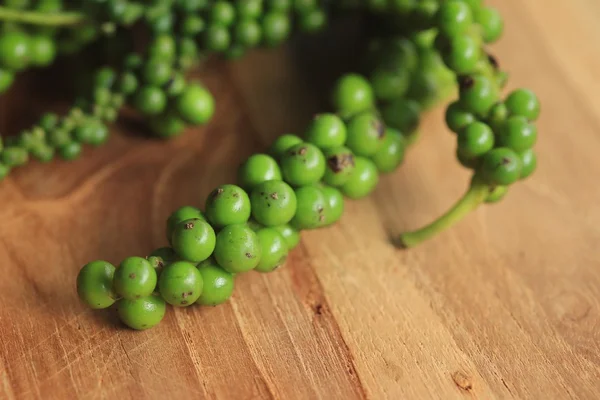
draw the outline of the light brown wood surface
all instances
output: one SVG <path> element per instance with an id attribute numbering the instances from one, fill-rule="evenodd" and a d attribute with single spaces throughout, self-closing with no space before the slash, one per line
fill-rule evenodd
<path id="1" fill-rule="evenodd" d="M 215 308 L 170 309 L 162 324 L 151 330 L 137 333 L 123 328 L 110 313 L 89 311 L 77 301 L 75 276 L 84 262 L 100 258 L 117 263 L 127 255 L 143 255 L 163 244 L 163 224 L 170 211 L 181 205 L 200 204 L 214 185 L 234 180 L 235 168 L 244 157 L 265 147 L 276 134 L 300 131 L 312 114 L 324 109 L 321 82 L 327 82 L 341 72 L 325 67 L 331 43 L 321 40 L 322 58 L 303 59 L 303 48 L 257 52 L 234 64 L 212 63 L 201 75 L 218 98 L 218 112 L 211 124 L 168 144 L 135 136 L 135 128 L 117 126 L 109 144 L 72 163 L 33 164 L 15 173 L 0 185 L 0 399 L 200 398 L 239 399 L 430 399 L 478 398 L 483 399 L 597 399 L 600 394 L 600 159 L 600 4 L 595 0 L 495 0 L 506 19 L 506 37 L 494 48 L 504 68 L 511 72 L 510 87 L 529 86 L 542 98 L 543 113 L 539 123 L 539 170 L 531 180 L 515 185 L 503 203 L 480 208 L 454 229 L 415 249 L 400 252 L 389 244 L 389 235 L 424 224 L 445 210 L 464 190 L 469 175 L 454 161 L 454 138 L 443 126 L 441 108 L 429 114 L 422 125 L 423 136 L 398 172 L 382 179 L 379 188 L 369 199 L 347 203 L 345 215 L 338 226 L 306 234 L 286 267 L 266 276 L 254 272 L 239 277 L 232 301 Z"/>

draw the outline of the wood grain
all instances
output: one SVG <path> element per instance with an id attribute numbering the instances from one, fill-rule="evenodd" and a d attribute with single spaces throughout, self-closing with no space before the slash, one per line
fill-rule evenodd
<path id="1" fill-rule="evenodd" d="M 170 211 L 184 204 L 199 204 L 216 184 L 232 181 L 238 163 L 250 153 L 261 150 L 277 134 L 299 131 L 311 115 L 323 109 L 322 95 L 327 83 L 338 73 L 326 58 L 338 41 L 320 38 L 316 57 L 303 57 L 312 40 L 273 52 L 259 51 L 234 64 L 210 63 L 200 75 L 218 97 L 218 112 L 212 123 L 168 144 L 136 137 L 136 127 L 117 125 L 107 147 L 86 151 L 85 157 L 73 163 L 33 164 L 15 173 L 0 185 L 0 399 L 118 398 L 303 399 L 381 399 L 452 398 L 595 399 L 600 394 L 600 229 L 600 163 L 597 157 L 600 144 L 600 47 L 600 8 L 594 0 L 492 0 L 506 18 L 506 36 L 494 51 L 511 74 L 511 87 L 528 85 L 542 98 L 543 114 L 539 124 L 539 169 L 534 178 L 514 187 L 503 203 L 480 209 L 454 229 L 411 251 L 398 251 L 389 244 L 390 234 L 419 226 L 445 210 L 464 189 L 468 176 L 453 159 L 453 138 L 442 125 L 442 110 L 434 110 L 424 121 L 422 138 L 399 171 L 384 178 L 375 194 L 367 200 L 347 203 L 346 212 L 339 226 L 306 234 L 286 267 L 268 275 L 250 273 L 237 280 L 233 300 L 219 307 L 170 310 L 161 325 L 147 332 L 133 332 L 122 328 L 110 313 L 88 311 L 78 302 L 74 287 L 77 270 L 90 259 L 103 258 L 116 263 L 127 255 L 143 255 L 163 243 L 163 222 Z M 354 53 L 341 49 L 338 64 L 349 65 Z"/>

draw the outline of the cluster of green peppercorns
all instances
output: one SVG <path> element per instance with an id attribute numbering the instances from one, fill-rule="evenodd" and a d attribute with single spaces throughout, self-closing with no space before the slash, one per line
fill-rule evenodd
<path id="1" fill-rule="evenodd" d="M 265 153 L 252 155 L 239 168 L 237 185 L 222 185 L 212 190 L 203 207 L 185 206 L 172 213 L 166 224 L 167 245 L 143 257 L 128 257 L 116 267 L 105 261 L 94 261 L 82 267 L 77 280 L 78 296 L 94 310 L 116 305 L 121 321 L 135 329 L 149 329 L 163 319 L 167 303 L 177 307 L 221 304 L 232 296 L 236 275 L 249 271 L 270 272 L 284 264 L 289 252 L 299 244 L 301 231 L 329 227 L 342 217 L 345 198 L 358 199 L 369 195 L 377 185 L 380 174 L 392 172 L 402 163 L 406 149 L 416 139 L 422 112 L 451 96 L 458 97 L 446 109 L 446 125 L 457 134 L 457 160 L 474 173 L 468 190 L 448 212 L 421 229 L 401 234 L 397 244 L 410 248 L 448 228 L 482 203 L 499 201 L 511 184 L 532 174 L 537 166 L 533 147 L 538 136 L 534 123 L 540 114 L 540 102 L 532 91 L 518 88 L 502 98 L 507 75 L 484 46 L 499 39 L 504 23 L 497 11 L 478 0 L 346 0 L 335 2 L 312 0 L 173 0 L 166 1 L 82 0 L 66 9 L 60 0 L 12 0 L 0 8 L 0 20 L 12 21 L 2 26 L 0 40 L 0 93 L 9 87 L 16 72 L 30 66 L 50 64 L 57 53 L 75 51 L 93 41 L 129 32 L 134 24 L 142 27 L 148 38 L 143 50 L 126 50 L 116 64 L 99 66 L 86 93 L 63 118 L 46 113 L 37 125 L 0 145 L 0 179 L 13 167 L 25 163 L 30 155 L 46 162 L 56 152 L 68 160 L 78 156 L 83 144 L 100 145 L 109 138 L 106 124 L 115 120 L 122 105 L 129 105 L 144 116 L 153 135 L 166 138 L 179 135 L 187 125 L 206 124 L 215 110 L 212 94 L 198 82 L 187 82 L 186 72 L 212 53 L 235 59 L 256 46 L 276 46 L 288 39 L 293 31 L 316 32 L 335 16 L 356 11 L 365 19 L 369 36 L 364 69 L 341 77 L 332 89 L 332 112 L 315 116 L 301 137 L 289 133 L 276 139 Z M 41 32 L 53 41 L 47 54 L 35 55 L 34 43 Z M 75 41 L 72 32 L 78 29 L 85 33 Z"/>

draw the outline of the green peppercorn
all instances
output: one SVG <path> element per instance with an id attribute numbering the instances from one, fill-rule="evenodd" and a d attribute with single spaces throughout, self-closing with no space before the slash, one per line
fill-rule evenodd
<path id="1" fill-rule="evenodd" d="M 242 224 L 247 222 L 250 216 L 251 212 L 250 200 L 247 193 L 241 188 L 235 185 L 221 185 L 210 193 L 207 199 L 205 209 L 206 217 L 214 227 L 222 227 L 233 224 Z"/>
<path id="2" fill-rule="evenodd" d="M 459 99 L 460 105 L 464 110 L 483 118 L 487 117 L 491 109 L 498 101 L 499 94 L 495 86 L 490 79 L 482 75 L 474 75 L 461 78 L 459 85 L 460 85 L 460 95 Z"/>
<path id="3" fill-rule="evenodd" d="M 395 171 L 404 159 L 405 147 L 405 140 L 399 131 L 395 130 L 392 128 L 387 128 L 384 138 L 378 151 L 371 158 L 380 173 L 389 173 Z"/>
<path id="4" fill-rule="evenodd" d="M 177 97 L 176 104 L 177 111 L 186 122 L 198 125 L 207 123 L 211 118 L 214 113 L 215 106 L 213 97 L 209 91 L 200 84 L 193 83 L 187 86 L 187 88 Z"/>
<path id="5" fill-rule="evenodd" d="M 253 190 L 250 197 L 251 205 L 252 215 L 256 221 L 265 226 L 274 226 L 286 224 L 291 220 L 296 212 L 297 206 L 297 200 L 293 189 L 285 182 L 276 180 L 272 180 L 257 185 Z"/>
<path id="6" fill-rule="evenodd" d="M 465 33 L 470 27 L 473 21 L 472 11 L 466 3 L 459 1 L 447 1 L 440 4 L 437 16 L 437 26 L 444 35 L 451 37 Z"/>
<path id="7" fill-rule="evenodd" d="M 360 114 L 349 120 L 347 127 L 347 136 L 346 145 L 356 156 L 371 156 L 375 154 L 380 147 L 385 133 L 385 126 L 379 117 L 371 112 Z"/>
<path id="8" fill-rule="evenodd" d="M 65 160 L 70 161 L 77 159 L 81 155 L 82 151 L 82 147 L 80 143 L 76 142 L 71 142 L 59 148 L 59 153 L 61 157 Z"/>
<path id="9" fill-rule="evenodd" d="M 198 269 L 203 281 L 203 289 L 201 294 L 196 303 L 207 306 L 215 306 L 226 302 L 232 295 L 234 288 L 234 276 L 222 268 L 212 259 L 208 259 L 198 265 Z"/>
<path id="10" fill-rule="evenodd" d="M 202 219 L 189 219 L 181 222 L 174 226 L 170 242 L 173 249 L 179 257 L 185 260 L 196 263 L 206 260 L 212 253 L 215 247 L 215 242 L 216 238 L 214 230 L 211 225 Z"/>
<path id="11" fill-rule="evenodd" d="M 524 179 L 528 177 L 534 173 L 537 167 L 537 158 L 535 152 L 531 149 L 527 149 L 519 154 L 521 160 L 522 168 L 520 178 Z"/>
<path id="12" fill-rule="evenodd" d="M 185 206 L 180 208 L 175 211 L 168 217 L 166 227 L 166 239 L 170 242 L 172 237 L 175 226 L 184 221 L 192 219 L 196 219 L 205 220 L 204 216 L 199 208 L 189 206 Z"/>
<path id="13" fill-rule="evenodd" d="M 7 146 L 0 154 L 0 160 L 5 166 L 10 167 L 23 166 L 28 160 L 28 154 L 27 150 L 21 147 L 11 146 Z"/>
<path id="14" fill-rule="evenodd" d="M 377 168 L 375 164 L 370 160 L 366 158 L 357 156 L 355 159 L 355 167 L 347 182 L 340 188 L 344 195 L 352 199 L 357 199 L 368 196 L 375 188 L 379 179 Z"/>
<path id="15" fill-rule="evenodd" d="M 258 265 L 254 268 L 256 271 L 265 273 L 270 272 L 278 268 L 286 262 L 288 252 L 287 245 L 283 237 L 275 230 L 271 228 L 262 228 L 256 232 L 261 249 L 261 256 Z"/>
<path id="16" fill-rule="evenodd" d="M 31 52 L 30 45 L 30 39 L 28 35 L 22 32 L 16 31 L 9 31 L 0 34 L 0 65 L 10 70 L 18 71 L 24 69 L 29 65 Z"/>
<path id="17" fill-rule="evenodd" d="M 37 35 L 30 37 L 29 46 L 29 58 L 32 65 L 39 66 L 48 66 L 54 61 L 57 51 L 55 41 L 50 37 L 43 35 Z"/>
<path id="18" fill-rule="evenodd" d="M 330 149 L 336 147 L 343 146 L 347 137 L 346 126 L 342 120 L 336 114 L 321 114 L 314 117 L 305 134 L 305 140 L 324 150 Z"/>
<path id="19" fill-rule="evenodd" d="M 165 113 L 151 117 L 148 122 L 150 128 L 155 135 L 162 138 L 172 138 L 178 136 L 183 133 L 185 128 L 185 124 L 183 120 L 175 113 L 170 111 L 165 112 Z"/>
<path id="20" fill-rule="evenodd" d="M 499 12 L 495 9 L 491 7 L 483 7 L 475 13 L 475 20 L 481 27 L 483 40 L 487 43 L 492 43 L 498 40 L 502 36 L 504 25 L 503 20 Z"/>
<path id="21" fill-rule="evenodd" d="M 215 52 L 222 52 L 226 51 L 229 47 L 231 42 L 231 36 L 226 26 L 215 24 L 210 24 L 204 32 L 204 45 L 207 50 Z"/>
<path id="22" fill-rule="evenodd" d="M 421 106 L 416 101 L 408 99 L 396 99 L 382 109 L 381 114 L 386 125 L 399 131 L 405 136 L 409 136 L 416 131 L 419 126 L 421 111 Z"/>
<path id="23" fill-rule="evenodd" d="M 494 146 L 495 141 L 493 131 L 487 124 L 480 122 L 474 122 L 462 130 L 458 136 L 458 147 L 461 153 L 468 158 L 473 158 L 481 156 L 491 150 Z"/>
<path id="24" fill-rule="evenodd" d="M 116 293 L 124 298 L 131 300 L 151 295 L 156 287 L 157 281 L 157 277 L 156 272 L 145 258 L 137 257 L 128 257 L 117 267 L 114 273 L 113 284 L 113 288 Z"/>
<path id="25" fill-rule="evenodd" d="M 134 98 L 134 105 L 139 111 L 147 115 L 157 115 L 163 112 L 166 107 L 167 101 L 165 93 L 159 88 L 155 86 L 144 86 L 139 89 Z"/>
<path id="26" fill-rule="evenodd" d="M 176 261 L 164 267 L 158 282 L 158 289 L 162 298 L 168 303 L 174 306 L 181 307 L 186 307 L 196 302 L 201 295 L 203 290 L 204 284 L 202 276 L 194 264 L 184 261 Z"/>
<path id="27" fill-rule="evenodd" d="M 113 278 L 115 271 L 115 267 L 108 262 L 99 260 L 86 264 L 80 271 L 77 277 L 77 290 L 80 300 L 93 309 L 100 309 L 109 307 L 114 303 L 117 296 L 112 290 Z"/>
<path id="28" fill-rule="evenodd" d="M 338 221 L 341 217 L 343 213 L 344 209 L 344 200 L 341 191 L 333 187 L 327 186 L 322 187 L 322 191 L 326 199 L 328 206 L 327 213 L 325 213 L 325 224 L 330 225 Z"/>
<path id="29" fill-rule="evenodd" d="M 521 177 L 522 169 L 522 162 L 518 154 L 508 148 L 504 148 L 496 148 L 490 151 L 483 156 L 481 171 L 484 179 L 491 185 L 509 185 L 515 182 Z"/>
<path id="30" fill-rule="evenodd" d="M 242 187 L 247 190 L 251 190 L 258 185 L 264 182 L 275 180 L 279 181 L 282 180 L 282 176 L 281 171 L 275 159 L 270 156 L 263 154 L 256 154 L 251 156 L 242 164 L 238 170 L 238 181 Z"/>
<path id="31" fill-rule="evenodd" d="M 355 157 L 352 151 L 345 147 L 342 146 L 325 151 L 326 168 L 323 180 L 326 184 L 337 187 L 341 186 L 347 182 L 355 166 Z"/>
<path id="32" fill-rule="evenodd" d="M 300 242 L 300 236 L 299 232 L 290 225 L 286 224 L 273 227 L 272 228 L 278 232 L 283 238 L 289 251 L 293 250 Z"/>
<path id="33" fill-rule="evenodd" d="M 262 23 L 263 41 L 267 46 L 274 47 L 286 40 L 290 33 L 291 29 L 291 22 L 289 16 L 281 12 L 270 11 L 263 16 Z"/>
<path id="34" fill-rule="evenodd" d="M 374 70 L 374 71 L 370 76 L 370 81 L 376 98 L 383 101 L 390 101 L 404 96 L 407 92 L 410 86 L 411 78 L 411 73 L 406 67 L 400 64 L 401 65 L 383 65 Z"/>
<path id="35" fill-rule="evenodd" d="M 175 41 L 172 35 L 166 34 L 162 34 L 155 37 L 148 47 L 148 59 L 161 60 L 167 62 L 174 59 L 176 54 L 176 46 Z"/>
<path id="36" fill-rule="evenodd" d="M 146 62 L 142 68 L 142 75 L 145 82 L 150 85 L 157 86 L 161 86 L 168 82 L 171 77 L 172 73 L 172 68 L 171 64 L 168 60 L 160 59 L 151 59 Z"/>
<path id="37" fill-rule="evenodd" d="M 336 110 L 344 117 L 349 117 L 371 109 L 374 105 L 374 92 L 368 80 L 361 76 L 356 74 L 348 74 L 339 79 L 336 84 L 333 91 L 333 104 Z"/>
<path id="38" fill-rule="evenodd" d="M 235 42 L 242 46 L 247 47 L 252 47 L 256 46 L 261 42 L 262 36 L 262 32 L 260 24 L 254 20 L 245 20 L 239 22 L 234 28 L 234 36 Z"/>
<path id="39" fill-rule="evenodd" d="M 505 102 L 508 112 L 512 115 L 521 116 L 526 118 L 530 121 L 534 121 L 539 117 L 540 111 L 540 104 L 536 94 L 527 89 L 517 89 L 509 94 Z"/>
<path id="40" fill-rule="evenodd" d="M 281 167 L 284 180 L 292 186 L 302 186 L 314 184 L 321 180 L 325 172 L 325 159 L 323 153 L 315 146 L 309 143 L 302 143 L 292 147 L 285 152 L 281 159 Z"/>
<path id="41" fill-rule="evenodd" d="M 6 92 L 13 83 L 14 82 L 15 76 L 14 72 L 8 70 L 8 69 L 0 67 L 0 94 Z"/>
<path id="42" fill-rule="evenodd" d="M 297 201 L 297 211 L 290 223 L 290 225 L 296 229 L 302 230 L 305 229 L 315 229 L 324 226 L 327 221 L 328 203 L 322 189 L 316 186 L 304 186 L 295 190 Z"/>
<path id="43" fill-rule="evenodd" d="M 260 261 L 261 255 L 261 247 L 256 233 L 245 224 L 235 224 L 224 227 L 217 235 L 214 257 L 220 267 L 231 273 L 239 273 L 248 271 L 254 269 Z"/>
<path id="44" fill-rule="evenodd" d="M 143 330 L 151 328 L 158 324 L 163 318 L 166 310 L 166 306 L 164 300 L 158 296 L 153 295 L 133 300 L 123 299 L 119 300 L 117 304 L 117 309 L 120 320 L 130 328 L 138 330 Z"/>
<path id="45" fill-rule="evenodd" d="M 269 149 L 268 152 L 274 159 L 278 160 L 292 147 L 299 144 L 303 143 L 303 140 L 299 137 L 295 135 L 289 134 L 285 134 L 278 137 L 273 143 Z"/>
<path id="46" fill-rule="evenodd" d="M 500 142 L 503 146 L 511 148 L 517 152 L 521 152 L 532 147 L 536 143 L 537 137 L 537 130 L 535 125 L 529 122 L 525 117 L 519 116 L 512 116 L 507 119 L 500 130 L 498 138 Z"/>

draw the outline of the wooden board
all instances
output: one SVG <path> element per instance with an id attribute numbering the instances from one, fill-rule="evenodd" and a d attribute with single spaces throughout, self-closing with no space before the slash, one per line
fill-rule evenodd
<path id="1" fill-rule="evenodd" d="M 390 234 L 422 225 L 446 209 L 465 188 L 467 176 L 454 159 L 454 139 L 443 126 L 441 109 L 430 113 L 423 122 L 423 137 L 398 172 L 383 179 L 375 194 L 365 201 L 350 202 L 339 226 L 306 234 L 287 267 L 268 275 L 250 273 L 237 280 L 233 300 L 219 307 L 170 310 L 160 326 L 144 333 L 123 329 L 110 313 L 89 311 L 76 300 L 75 277 L 82 264 L 97 257 L 116 262 L 129 255 L 144 255 L 163 243 L 163 223 L 170 210 L 185 204 L 199 204 L 216 184 L 233 181 L 236 165 L 247 155 L 263 148 L 277 134 L 300 131 L 312 114 L 324 109 L 319 95 L 335 75 L 326 57 L 334 44 L 319 39 L 322 57 L 304 58 L 303 48 L 254 53 L 237 64 L 212 64 L 201 75 L 218 97 L 218 112 L 212 124 L 167 144 L 141 138 L 136 127 L 118 125 L 107 147 L 86 151 L 85 157 L 73 163 L 31 164 L 0 185 L 0 399 L 70 398 L 371 399 L 462 398 L 595 399 L 600 395 L 600 215 L 599 154 L 600 138 L 600 4 L 593 0 L 494 0 L 506 18 L 506 36 L 495 51 L 512 76 L 510 87 L 528 85 L 542 97 L 543 115 L 539 123 L 539 170 L 533 179 L 515 186 L 504 202 L 480 209 L 454 229 L 412 251 L 397 251 L 389 243 Z"/>

